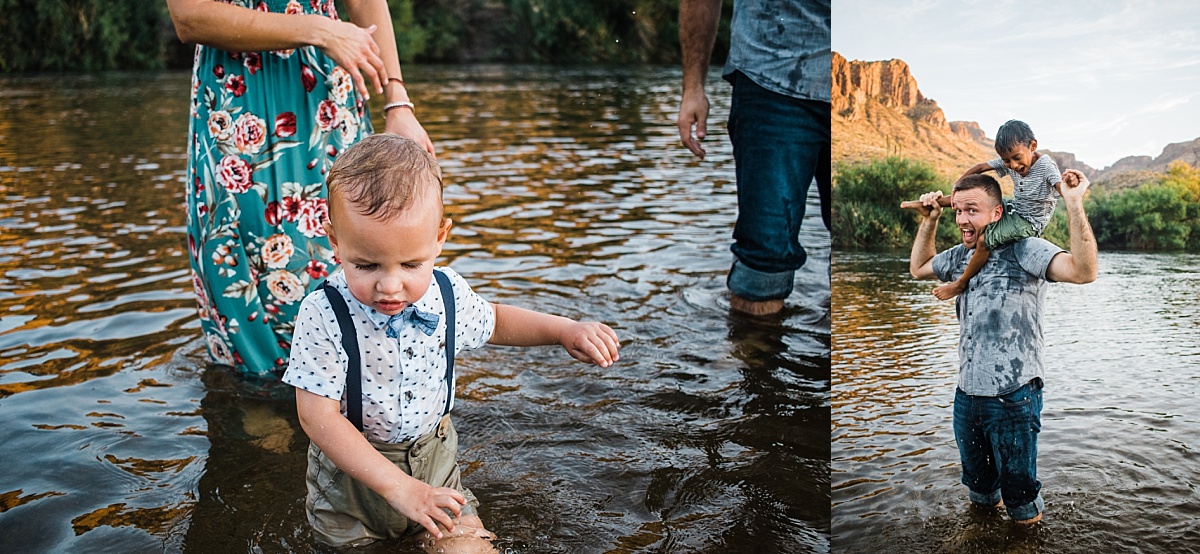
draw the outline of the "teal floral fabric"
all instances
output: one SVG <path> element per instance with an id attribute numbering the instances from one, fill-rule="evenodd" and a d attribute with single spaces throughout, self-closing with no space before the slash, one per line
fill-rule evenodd
<path id="1" fill-rule="evenodd" d="M 328 214 L 324 177 L 339 152 L 372 132 L 369 116 L 348 74 L 314 46 L 271 52 L 229 52 L 198 45 L 194 62 L 187 176 L 187 229 L 193 281 L 203 331 L 212 360 L 252 374 L 280 374 L 286 365 L 294 321 L 301 300 L 334 270 L 336 262 L 321 223 Z M 250 2 L 234 0 L 228 3 L 265 11 L 338 17 L 332 0 Z"/>

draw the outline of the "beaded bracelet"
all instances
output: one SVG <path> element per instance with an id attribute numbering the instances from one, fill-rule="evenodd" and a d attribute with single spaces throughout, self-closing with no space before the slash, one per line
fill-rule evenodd
<path id="1" fill-rule="evenodd" d="M 401 107 L 405 107 L 411 110 L 415 113 L 415 107 L 412 102 L 404 101 L 397 102 L 388 103 L 383 106 L 383 110 L 385 113 L 391 109 Z"/>

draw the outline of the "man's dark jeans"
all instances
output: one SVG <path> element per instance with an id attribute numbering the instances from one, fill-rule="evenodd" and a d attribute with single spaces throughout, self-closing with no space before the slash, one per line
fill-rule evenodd
<path id="1" fill-rule="evenodd" d="M 727 282 L 730 291 L 750 301 L 784 299 L 792 292 L 795 271 L 805 264 L 806 255 L 798 236 L 805 211 L 809 185 L 815 180 L 819 189 L 825 226 L 830 227 L 830 103 L 794 98 L 764 89 L 740 72 L 735 72 L 727 77 L 734 85 L 728 126 L 735 160 L 738 195 L 738 215 L 734 233 L 735 244 L 731 248 L 736 257 Z"/>
<path id="2" fill-rule="evenodd" d="M 1044 503 L 1040 494 L 1041 484 L 1036 477 L 1037 437 L 1040 430 L 1040 413 L 1043 405 L 1041 379 L 1036 378 L 1013 392 L 997 397 L 970 396 L 960 389 L 956 391 L 953 410 L 954 418 L 953 425 L 963 470 L 962 483 L 968 487 L 970 501 L 983 506 L 993 506 L 1002 499 L 1010 517 L 1017 521 L 1031 519 L 1043 511 Z"/>

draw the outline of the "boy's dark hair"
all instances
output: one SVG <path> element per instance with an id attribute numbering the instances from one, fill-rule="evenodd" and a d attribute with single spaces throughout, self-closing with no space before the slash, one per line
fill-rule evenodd
<path id="1" fill-rule="evenodd" d="M 418 195 L 429 191 L 429 187 L 436 187 L 436 192 L 441 199 L 442 185 L 440 168 L 433 156 L 412 139 L 386 133 L 368 136 L 342 152 L 331 167 L 327 177 L 328 198 L 332 208 L 336 199 L 347 201 L 355 205 L 363 215 L 373 216 L 380 213 L 385 218 L 407 209 Z"/>
<path id="2" fill-rule="evenodd" d="M 1002 195 L 1000 186 L 997 180 L 990 175 L 982 174 L 975 174 L 964 177 L 956 182 L 953 188 L 953 192 L 975 189 L 980 188 L 994 201 L 996 205 L 1002 205 Z"/>
<path id="3" fill-rule="evenodd" d="M 997 132 L 995 142 L 995 148 L 996 152 L 1002 155 L 1009 152 L 1015 147 L 1019 145 L 1031 143 L 1035 138 L 1034 134 L 1030 127 L 1024 122 L 1015 119 L 1008 121 L 1001 126 Z"/>

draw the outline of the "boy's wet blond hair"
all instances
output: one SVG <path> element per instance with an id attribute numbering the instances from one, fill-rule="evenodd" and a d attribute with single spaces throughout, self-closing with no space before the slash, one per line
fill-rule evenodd
<path id="1" fill-rule="evenodd" d="M 412 139 L 386 133 L 369 136 L 343 151 L 335 161 L 327 176 L 328 200 L 331 212 L 341 202 L 349 202 L 360 213 L 386 220 L 409 208 L 420 195 L 435 191 L 441 204 L 442 182 L 440 168 L 433 156 Z"/>

